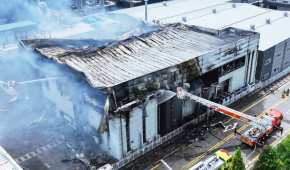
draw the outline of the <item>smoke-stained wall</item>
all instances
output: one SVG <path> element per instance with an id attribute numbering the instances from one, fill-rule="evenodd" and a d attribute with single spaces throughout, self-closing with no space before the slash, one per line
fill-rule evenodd
<path id="1" fill-rule="evenodd" d="M 74 75 L 70 72 L 66 69 L 47 62 L 36 55 L 24 50 L 23 50 L 3 55 L 0 55 L 0 69 L 3 74 L 0 75 L 0 113 L 1 117 L 0 124 L 0 141 L 1 145 L 8 149 L 18 153 L 27 153 L 33 151 L 36 147 L 46 145 L 55 139 L 62 140 L 62 147 L 66 149 L 59 153 L 60 157 L 57 161 L 61 164 L 61 159 L 72 158 L 81 158 L 90 160 L 101 155 L 113 155 L 108 152 L 109 145 L 105 144 L 102 150 L 101 145 L 105 140 L 99 131 L 101 121 L 103 117 L 105 99 L 107 94 L 94 90 L 93 91 L 83 79 Z"/>
<path id="2" fill-rule="evenodd" d="M 85 156 L 89 156 L 105 153 L 116 159 L 120 159 L 126 155 L 128 151 L 127 149 L 126 126 L 126 119 L 116 116 L 111 116 L 110 113 L 106 113 L 106 103 L 108 99 L 112 105 L 114 103 L 105 90 L 92 89 L 82 76 L 70 71 L 58 80 L 50 80 L 42 85 L 43 95 L 55 106 L 55 110 L 76 133 L 81 136 L 77 143 L 72 144 L 73 149 L 79 154 L 84 154 Z M 60 68 L 56 68 L 63 74 L 68 70 Z M 133 139 L 130 143 L 136 142 Z M 43 72 L 43 67 L 37 69 L 42 69 Z M 50 73 L 52 68 L 49 68 Z M 133 116 L 139 115 L 137 114 Z"/>

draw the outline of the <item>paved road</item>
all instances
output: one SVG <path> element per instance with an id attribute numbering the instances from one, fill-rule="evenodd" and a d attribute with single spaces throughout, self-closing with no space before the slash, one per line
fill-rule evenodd
<path id="1" fill-rule="evenodd" d="M 185 170 L 192 166 L 201 160 L 206 159 L 210 155 L 212 155 L 217 149 L 224 148 L 232 152 L 238 147 L 241 147 L 243 157 L 247 160 L 247 165 L 252 165 L 254 161 L 258 158 L 259 153 L 262 151 L 262 147 L 252 148 L 249 147 L 239 141 L 232 132 L 228 132 L 224 133 L 222 129 L 214 129 L 210 131 L 212 132 L 205 134 L 205 141 L 200 141 L 194 142 L 188 145 L 177 149 L 177 151 L 164 159 L 165 162 L 174 169 L 178 169 Z M 237 109 L 248 114 L 260 116 L 264 114 L 268 110 L 272 108 L 276 108 L 284 113 L 284 120 L 282 124 L 284 131 L 283 136 L 287 135 L 288 129 L 290 129 L 290 100 L 289 96 L 284 99 L 281 98 L 282 93 L 285 88 L 290 88 L 290 83 L 288 80 L 283 86 L 279 88 L 273 93 L 267 95 L 250 103 L 243 109 Z M 278 143 L 282 136 L 280 132 L 276 132 L 265 142 L 268 144 Z M 242 131 L 246 130 L 249 126 L 239 122 L 241 126 L 239 130 Z M 166 169 L 160 164 L 158 164 L 151 169 Z M 233 122 L 235 121 L 231 120 Z"/>

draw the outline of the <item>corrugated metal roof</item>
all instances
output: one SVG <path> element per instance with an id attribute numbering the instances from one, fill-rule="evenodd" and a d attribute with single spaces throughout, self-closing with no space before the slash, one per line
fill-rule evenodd
<path id="1" fill-rule="evenodd" d="M 267 9 L 244 3 L 232 3 L 220 1 L 216 0 L 212 1 L 209 5 L 205 5 L 206 1 L 194 0 L 187 0 L 183 2 L 174 1 L 165 6 L 161 3 L 154 5 L 148 7 L 149 22 L 157 20 L 164 24 L 181 22 L 190 25 L 195 25 L 215 29 L 222 29 L 228 27 L 233 27 L 246 30 L 252 30 L 251 26 L 255 26 L 255 31 L 260 33 L 261 37 L 259 46 L 259 50 L 264 51 L 289 38 L 290 38 L 290 34 L 289 30 L 290 26 L 290 12 L 282 11 Z M 115 11 L 118 13 L 126 14 L 138 18 L 144 18 L 144 10 L 139 7 L 134 8 Z M 267 19 L 270 19 L 270 24 L 265 23 Z M 186 17 L 186 22 L 182 19 Z"/>
<path id="2" fill-rule="evenodd" d="M 83 47 L 77 50 L 65 48 L 59 45 L 54 45 L 48 42 L 46 47 L 45 45 L 38 46 L 36 41 L 30 40 L 28 44 L 35 47 L 37 51 L 48 58 L 55 60 L 61 64 L 65 64 L 74 69 L 84 74 L 91 86 L 98 88 L 107 87 L 111 87 L 136 78 L 173 66 L 180 64 L 199 56 L 221 48 L 221 47 L 232 43 L 243 36 L 236 34 L 227 34 L 222 37 L 215 36 L 208 33 L 202 32 L 196 28 L 178 24 L 163 27 L 159 30 L 137 37 L 133 37 L 123 41 L 99 48 L 85 48 Z"/>
<path id="3" fill-rule="evenodd" d="M 12 158 L 0 145 L 0 170 L 22 170 L 22 169 Z"/>

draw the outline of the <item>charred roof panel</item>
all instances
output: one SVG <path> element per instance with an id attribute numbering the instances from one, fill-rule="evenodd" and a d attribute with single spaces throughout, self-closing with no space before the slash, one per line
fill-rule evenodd
<path id="1" fill-rule="evenodd" d="M 118 42 L 112 43 L 108 45 L 100 47 L 92 46 L 88 44 L 83 44 L 78 48 L 62 45 L 60 45 L 53 40 L 28 40 L 23 42 L 32 47 L 43 56 L 56 61 L 59 63 L 67 65 L 73 69 L 84 74 L 91 86 L 98 88 L 111 87 L 163 69 L 180 64 L 212 51 L 217 50 L 242 38 L 249 35 L 249 32 L 239 34 L 232 30 L 227 34 L 221 34 L 218 36 L 206 31 L 180 24 L 175 24 L 162 27 L 157 31 L 142 35 L 138 37 L 134 37 Z M 242 33 L 240 29 L 238 33 Z M 45 44 L 50 44 L 47 46 L 43 45 Z"/>

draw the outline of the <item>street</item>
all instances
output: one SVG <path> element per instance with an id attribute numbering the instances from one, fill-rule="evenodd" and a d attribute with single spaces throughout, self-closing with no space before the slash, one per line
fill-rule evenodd
<path id="1" fill-rule="evenodd" d="M 262 147 L 252 148 L 246 145 L 241 143 L 236 137 L 233 132 L 233 130 L 229 132 L 223 132 L 223 128 L 214 128 L 205 134 L 203 141 L 197 141 L 185 146 L 180 147 L 176 149 L 174 153 L 167 156 L 162 159 L 173 169 L 180 169 L 184 170 L 189 168 L 200 161 L 205 159 L 209 156 L 214 154 L 214 152 L 221 148 L 226 149 L 232 153 L 234 152 L 237 147 L 241 148 L 243 157 L 246 162 L 246 167 L 252 166 L 257 159 L 262 150 Z M 253 101 L 251 98 L 247 98 L 247 96 L 239 103 L 237 101 L 237 107 L 230 106 L 238 110 L 251 115 L 261 116 L 270 109 L 276 109 L 284 113 L 284 118 L 282 124 L 284 131 L 282 135 L 280 131 L 275 131 L 271 136 L 266 142 L 266 144 L 274 144 L 279 142 L 282 137 L 287 136 L 290 125 L 290 106 L 289 104 L 290 100 L 289 96 L 283 99 L 281 96 L 284 89 L 290 88 L 290 83 L 288 78 L 284 78 L 282 83 L 283 85 L 274 91 L 271 88 L 270 90 L 266 88 L 259 93 L 267 93 L 267 89 L 270 93 L 264 96 Z M 243 132 L 247 129 L 249 125 L 239 122 L 240 126 L 238 130 L 239 132 Z M 158 163 L 152 169 L 167 169 L 162 164 Z M 241 103 L 243 104 L 244 100 L 252 102 L 245 104 L 244 107 L 240 107 Z M 232 123 L 237 122 L 236 120 L 228 119 Z M 275 82 L 272 86 L 271 87 L 275 86 Z"/>

